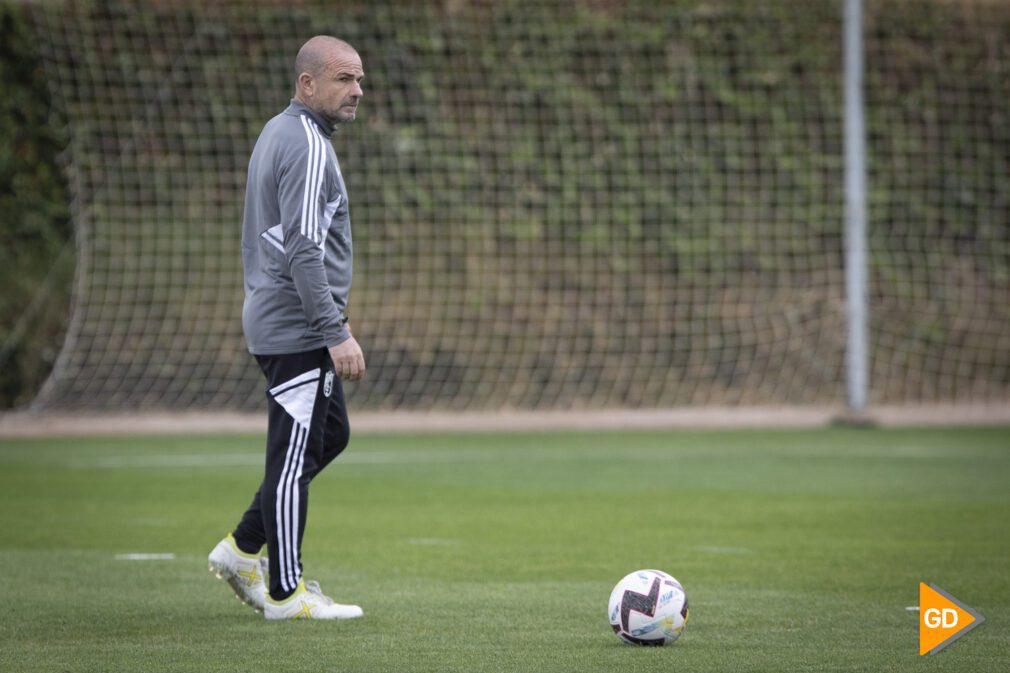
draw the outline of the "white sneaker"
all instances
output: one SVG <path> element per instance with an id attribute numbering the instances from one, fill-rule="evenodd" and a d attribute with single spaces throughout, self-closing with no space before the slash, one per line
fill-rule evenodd
<path id="1" fill-rule="evenodd" d="M 313 581 L 307 582 L 299 581 L 298 587 L 293 594 L 283 601 L 278 602 L 267 596 L 264 610 L 265 618 L 269 620 L 300 619 L 353 619 L 363 616 L 363 611 L 359 606 L 338 604 L 322 593 L 318 583 Z"/>
<path id="2" fill-rule="evenodd" d="M 246 553 L 238 548 L 232 535 L 230 534 L 215 546 L 208 558 L 209 569 L 216 577 L 226 580 L 238 598 L 258 611 L 264 611 L 266 592 L 264 581 L 268 567 L 268 558 Z"/>

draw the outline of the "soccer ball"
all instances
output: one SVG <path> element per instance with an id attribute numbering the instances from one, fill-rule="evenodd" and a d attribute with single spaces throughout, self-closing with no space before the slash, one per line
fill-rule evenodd
<path id="1" fill-rule="evenodd" d="M 681 635 L 687 623 L 689 613 L 687 596 L 681 584 L 669 574 L 656 570 L 639 570 L 626 576 L 617 583 L 610 596 L 608 607 L 609 621 L 614 632 L 627 644 L 660 646 L 671 644 Z"/>

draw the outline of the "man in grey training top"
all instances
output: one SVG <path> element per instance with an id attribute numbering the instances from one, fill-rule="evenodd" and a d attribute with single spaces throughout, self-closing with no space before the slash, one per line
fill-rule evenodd
<path id="1" fill-rule="evenodd" d="M 360 57 L 349 44 L 332 36 L 316 36 L 302 46 L 295 61 L 295 95 L 287 109 L 266 123 L 249 161 L 242 241 L 245 292 L 243 326 L 248 347 L 267 378 L 269 416 L 265 476 L 252 502 L 235 529 L 209 555 L 210 569 L 228 582 L 241 600 L 264 612 L 266 619 L 349 619 L 363 615 L 359 606 L 337 604 L 323 594 L 316 583 L 302 580 L 301 551 L 310 481 L 348 445 L 349 429 L 341 380 L 358 381 L 366 371 L 362 351 L 349 329 L 345 312 L 352 275 L 352 240 L 345 184 L 330 138 L 337 124 L 355 120 L 364 74 Z M 259 556 L 265 543 L 269 559 Z"/>

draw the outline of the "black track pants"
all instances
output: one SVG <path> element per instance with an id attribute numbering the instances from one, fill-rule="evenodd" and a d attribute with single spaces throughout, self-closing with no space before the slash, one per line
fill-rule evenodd
<path id="1" fill-rule="evenodd" d="M 267 544 L 269 557 L 269 593 L 275 599 L 282 599 L 294 591 L 301 577 L 301 545 L 307 516 L 309 485 L 315 475 L 341 453 L 348 443 L 349 431 L 345 402 L 340 379 L 335 376 L 332 360 L 327 349 L 288 355 L 255 356 L 266 377 L 269 419 L 264 480 L 233 534 L 241 549 L 252 552 Z"/>

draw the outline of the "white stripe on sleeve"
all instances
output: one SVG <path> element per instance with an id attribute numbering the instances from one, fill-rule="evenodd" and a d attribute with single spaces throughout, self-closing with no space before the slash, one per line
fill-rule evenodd
<path id="1" fill-rule="evenodd" d="M 300 233 L 304 236 L 308 235 L 307 227 L 308 223 L 310 196 L 313 172 L 312 150 L 314 146 L 312 134 L 306 123 L 306 119 L 304 115 L 300 117 L 305 132 L 308 145 L 308 157 L 306 161 L 306 172 L 304 180 L 303 193 L 302 213 L 300 224 Z"/>

